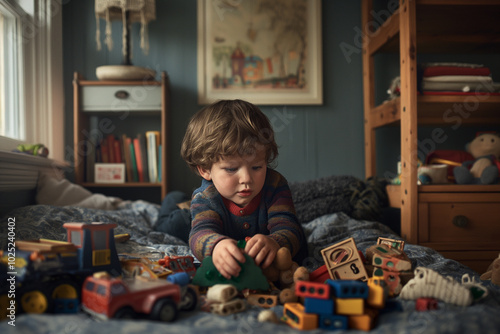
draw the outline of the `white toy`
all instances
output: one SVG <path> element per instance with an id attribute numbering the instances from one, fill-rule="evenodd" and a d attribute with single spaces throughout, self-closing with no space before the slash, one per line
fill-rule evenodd
<path id="1" fill-rule="evenodd" d="M 414 272 L 415 276 L 402 288 L 400 295 L 401 299 L 409 299 L 414 300 L 421 297 L 430 297 L 439 299 L 445 302 L 461 306 L 467 306 L 471 304 L 473 300 L 472 294 L 469 289 L 450 277 L 444 277 L 438 273 L 428 268 L 421 267 L 417 267 Z"/>

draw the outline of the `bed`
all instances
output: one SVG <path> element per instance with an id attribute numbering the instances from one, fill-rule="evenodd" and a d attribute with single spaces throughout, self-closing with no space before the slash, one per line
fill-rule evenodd
<path id="1" fill-rule="evenodd" d="M 297 203 L 298 214 L 309 242 L 309 258 L 305 264 L 310 272 L 324 263 L 320 251 L 329 246 L 351 237 L 355 240 L 357 248 L 363 252 L 381 237 L 400 239 L 397 233 L 385 224 L 377 221 L 377 207 L 384 205 L 384 199 L 379 190 L 379 185 L 375 187 L 351 177 L 315 180 L 313 184 L 291 184 L 292 192 Z M 118 224 L 114 234 L 130 233 L 131 237 L 129 241 L 117 244 L 118 253 L 161 252 L 166 255 L 192 255 L 187 244 L 182 239 L 154 230 L 153 226 L 159 211 L 159 205 L 143 201 L 122 201 L 112 210 L 86 208 L 79 206 L 58 206 L 42 204 L 21 207 L 9 212 L 2 220 L 0 235 L 7 235 L 6 221 L 10 217 L 16 217 L 16 240 L 43 238 L 65 240 L 66 231 L 61 225 L 67 222 L 112 222 Z M 228 316 L 220 316 L 198 310 L 181 313 L 174 323 L 164 323 L 146 320 L 137 321 L 123 320 L 98 321 L 82 313 L 64 315 L 46 314 L 39 315 L 25 314 L 16 317 L 15 328 L 4 321 L 0 323 L 0 332 L 5 333 L 181 333 L 281 333 L 300 332 L 283 323 L 275 324 L 257 322 L 257 315 L 263 309 L 250 305 L 246 311 Z M 500 333 L 500 287 L 488 281 L 482 281 L 489 292 L 487 297 L 467 307 L 461 307 L 439 301 L 439 310 L 421 312 L 415 311 L 415 301 L 396 298 L 402 309 L 382 312 L 372 333 Z M 405 251 L 412 262 L 413 268 L 426 267 L 459 281 L 466 272 L 479 281 L 479 274 L 453 260 L 445 258 L 431 249 L 417 245 L 405 244 Z M 282 305 L 271 308 L 280 318 L 284 310 Z M 6 248 L 6 238 L 1 238 L 0 247 Z M 330 332 L 316 328 L 315 333 Z M 311 217 L 310 210 L 316 212 Z"/>

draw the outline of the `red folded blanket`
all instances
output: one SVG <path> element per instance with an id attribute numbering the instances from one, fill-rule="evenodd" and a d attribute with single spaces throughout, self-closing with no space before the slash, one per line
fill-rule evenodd
<path id="1" fill-rule="evenodd" d="M 490 75 L 490 69 L 487 67 L 470 67 L 448 66 L 433 66 L 429 67 L 426 67 L 423 72 L 423 76 L 426 77 L 446 75 L 469 75 L 482 76 L 486 76 Z"/>

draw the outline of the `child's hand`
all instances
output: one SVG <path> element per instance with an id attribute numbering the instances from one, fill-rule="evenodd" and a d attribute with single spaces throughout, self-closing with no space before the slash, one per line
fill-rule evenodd
<path id="1" fill-rule="evenodd" d="M 261 234 L 255 234 L 251 239 L 247 241 L 245 251 L 248 255 L 254 259 L 256 264 L 259 265 L 262 263 L 262 268 L 264 269 L 268 267 L 273 261 L 280 246 L 276 241 L 268 236 Z"/>
<path id="2" fill-rule="evenodd" d="M 239 263 L 244 263 L 246 259 L 245 258 L 241 249 L 237 246 L 237 242 L 232 239 L 224 239 L 219 242 L 215 245 L 212 255 L 212 259 L 215 266 L 221 275 L 223 275 L 226 279 L 230 279 L 232 276 L 236 277 L 239 275 L 241 268 Z"/>

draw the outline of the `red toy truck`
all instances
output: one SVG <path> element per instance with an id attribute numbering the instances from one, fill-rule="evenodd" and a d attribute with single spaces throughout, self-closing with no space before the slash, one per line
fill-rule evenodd
<path id="1" fill-rule="evenodd" d="M 191 289 L 189 293 L 183 287 L 165 280 L 158 279 L 152 280 L 146 280 L 138 278 L 130 280 L 126 280 L 118 278 L 114 278 L 104 273 L 98 273 L 89 277 L 85 280 L 82 292 L 82 306 L 83 310 L 92 315 L 102 319 L 117 318 L 135 318 L 138 314 L 147 315 L 152 319 L 168 322 L 172 321 L 177 317 L 178 310 L 181 306 L 181 299 L 186 292 L 190 304 L 186 306 L 184 301 L 182 308 L 184 310 L 195 309 L 197 298 L 195 293 L 194 296 Z"/>

